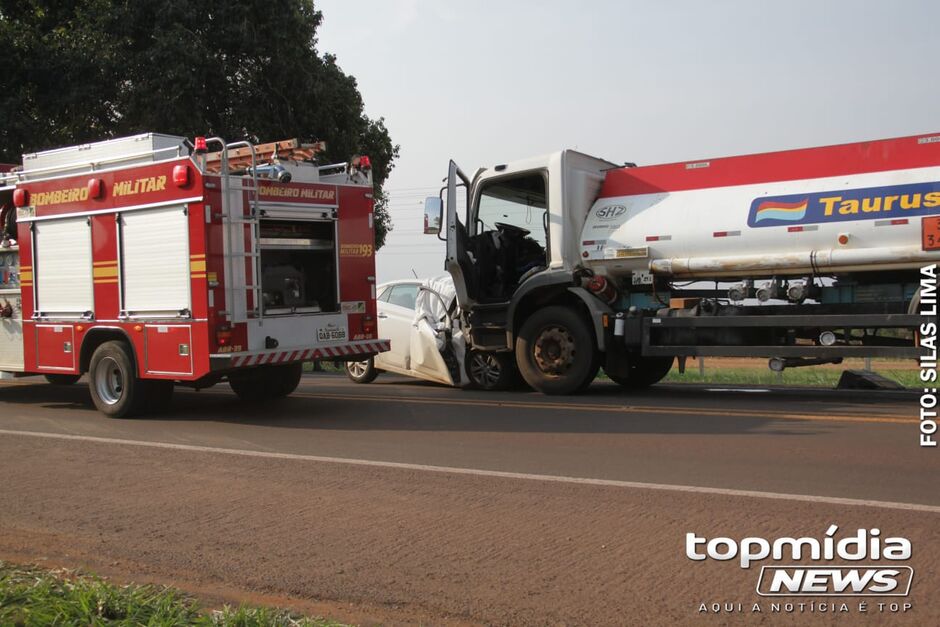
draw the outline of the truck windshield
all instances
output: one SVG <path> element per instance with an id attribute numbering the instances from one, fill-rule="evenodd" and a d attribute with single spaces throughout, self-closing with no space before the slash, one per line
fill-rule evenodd
<path id="1" fill-rule="evenodd" d="M 537 242 L 544 248 L 546 244 L 546 236 L 543 219 L 547 209 L 545 177 L 540 173 L 531 173 L 518 176 L 498 179 L 484 185 L 479 200 L 477 218 L 483 225 L 483 231 L 496 230 L 498 222 L 530 231 L 529 237 Z"/>

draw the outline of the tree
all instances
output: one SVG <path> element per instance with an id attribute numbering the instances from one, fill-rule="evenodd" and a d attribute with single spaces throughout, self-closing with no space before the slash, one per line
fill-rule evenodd
<path id="1" fill-rule="evenodd" d="M 358 154 L 370 155 L 376 187 L 376 245 L 380 248 L 392 226 L 381 189 L 399 153 L 381 118 L 374 120 L 366 116 L 355 78 L 341 71 L 334 56 L 318 52 L 316 33 L 323 17 L 311 0 L 162 0 L 78 0 L 66 3 L 49 0 L 0 0 L 0 46 L 8 61 L 0 94 L 0 161 L 18 162 L 21 153 L 141 132 L 154 131 L 189 136 L 211 134 L 231 140 L 250 138 L 268 141 L 296 136 L 306 141 L 324 139 L 327 144 L 326 159 L 334 163 Z"/>

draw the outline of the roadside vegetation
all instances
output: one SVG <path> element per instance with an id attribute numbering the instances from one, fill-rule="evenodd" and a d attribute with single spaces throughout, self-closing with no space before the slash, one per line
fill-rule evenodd
<path id="1" fill-rule="evenodd" d="M 781 373 L 775 373 L 766 368 L 732 368 L 708 369 L 703 376 L 692 364 L 683 375 L 674 368 L 662 382 L 667 383 L 729 384 L 742 385 L 784 385 L 818 387 L 836 387 L 843 371 L 834 369 L 806 368 L 789 369 Z M 876 370 L 877 374 L 897 382 L 906 387 L 916 387 L 920 385 L 917 371 L 905 370 Z"/>
<path id="2" fill-rule="evenodd" d="M 261 627 L 343 627 L 340 623 L 318 618 L 299 617 L 284 610 L 243 606 L 236 608 L 206 609 L 196 600 L 173 588 L 149 585 L 116 585 L 103 579 L 66 570 L 49 570 L 0 562 L 0 626 L 43 627 L 51 625 L 120 626 L 145 625 L 155 627 L 190 626 Z"/>

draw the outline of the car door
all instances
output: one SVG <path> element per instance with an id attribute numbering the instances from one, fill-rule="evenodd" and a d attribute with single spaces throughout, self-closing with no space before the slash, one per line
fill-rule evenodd
<path id="1" fill-rule="evenodd" d="M 379 335 L 391 339 L 391 350 L 377 355 L 375 362 L 376 367 L 381 368 L 383 364 L 406 370 L 410 368 L 410 343 L 413 326 L 415 302 L 418 290 L 418 283 L 398 283 L 389 287 L 387 298 L 378 302 Z"/>
<path id="2" fill-rule="evenodd" d="M 441 351 L 439 343 L 444 344 L 447 336 L 444 330 L 450 328 L 451 320 L 447 311 L 448 307 L 445 298 L 431 287 L 425 285 L 419 288 L 417 313 L 422 312 L 418 320 L 414 323 L 411 336 L 410 357 L 410 369 L 416 376 L 449 385 L 455 384 Z"/>

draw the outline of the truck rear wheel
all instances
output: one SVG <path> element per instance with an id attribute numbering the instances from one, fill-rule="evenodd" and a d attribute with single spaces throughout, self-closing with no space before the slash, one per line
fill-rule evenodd
<path id="1" fill-rule="evenodd" d="M 303 372 L 303 362 L 297 362 L 288 364 L 272 366 L 268 366 L 269 370 L 269 375 L 272 379 L 271 386 L 273 398 L 285 397 L 294 392 L 299 385 Z"/>
<path id="2" fill-rule="evenodd" d="M 174 382 L 170 380 L 147 380 L 142 383 L 146 383 L 147 407 L 149 411 L 158 412 L 166 411 L 169 407 L 172 400 L 174 389 Z"/>
<path id="3" fill-rule="evenodd" d="M 537 311 L 528 318 L 521 327 L 516 342 L 516 358 L 519 371 L 527 383 L 536 390 L 551 395 L 563 395 L 580 391 L 588 386 L 596 375 L 598 367 L 598 356 L 593 335 L 587 321 L 571 309 L 560 306 L 550 306 Z"/>
<path id="4" fill-rule="evenodd" d="M 291 364 L 262 366 L 248 370 L 235 372 L 229 375 L 229 383 L 231 388 L 240 399 L 247 402 L 257 402 L 284 397 L 292 393 L 298 387 L 303 371 L 302 362 Z"/>
<path id="5" fill-rule="evenodd" d="M 59 386 L 65 386 L 72 385 L 78 381 L 81 375 L 63 374 L 46 374 L 44 377 L 48 383 Z"/>
<path id="6" fill-rule="evenodd" d="M 90 361 L 88 382 L 92 400 L 99 411 L 111 417 L 118 418 L 129 417 L 139 412 L 147 401 L 147 383 L 137 378 L 134 358 L 131 349 L 124 341 L 109 341 L 100 345 L 94 352 Z"/>
<path id="7" fill-rule="evenodd" d="M 610 379 L 627 389 L 641 389 L 656 384 L 670 372 L 674 361 L 674 357 L 652 356 L 654 357 L 637 357 L 631 360 L 627 374 L 604 370 Z"/>

